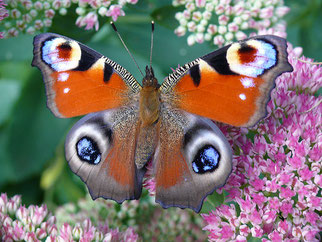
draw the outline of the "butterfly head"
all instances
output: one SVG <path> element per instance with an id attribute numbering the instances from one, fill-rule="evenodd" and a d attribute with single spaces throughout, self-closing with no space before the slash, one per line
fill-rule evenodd
<path id="1" fill-rule="evenodd" d="M 146 74 L 144 78 L 143 79 L 142 83 L 143 87 L 158 87 L 158 82 L 154 75 L 154 72 L 152 67 L 146 66 L 145 73 L 146 71 Z"/>

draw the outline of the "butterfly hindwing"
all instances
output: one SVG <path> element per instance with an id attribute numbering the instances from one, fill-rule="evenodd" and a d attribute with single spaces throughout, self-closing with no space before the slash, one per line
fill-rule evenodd
<path id="1" fill-rule="evenodd" d="M 47 94 L 47 105 L 52 112 L 58 117 L 70 117 L 77 116 L 121 106 L 128 101 L 128 97 L 133 94 L 138 93 L 141 87 L 132 75 L 121 66 L 86 46 L 76 41 L 57 34 L 46 33 L 38 35 L 34 38 L 34 57 L 32 65 L 38 67 L 42 72 Z"/>
<path id="2" fill-rule="evenodd" d="M 70 131 L 66 139 L 65 146 L 65 150 L 66 158 L 72 171 L 82 179 L 86 184 L 93 199 L 100 197 L 112 199 L 120 203 L 129 199 L 137 199 L 141 196 L 142 182 L 144 171 L 137 168 L 134 161 L 136 140 L 138 131 L 138 124 L 137 113 L 134 109 L 126 107 L 90 114 L 86 116 L 76 123 Z"/>
<path id="3" fill-rule="evenodd" d="M 292 71 L 292 68 L 287 59 L 286 44 L 286 40 L 275 36 L 258 36 L 229 45 L 193 61 L 179 68 L 167 77 L 161 87 L 161 91 L 165 94 L 171 92 L 175 94 L 177 107 L 189 112 L 222 122 L 236 126 L 252 126 L 261 118 L 265 116 L 266 112 L 266 105 L 270 98 L 270 92 L 274 86 L 276 77 L 283 73 Z"/>
<path id="4" fill-rule="evenodd" d="M 156 192 L 156 201 L 166 208 L 174 206 L 182 208 L 190 208 L 197 212 L 200 211 L 203 201 L 207 195 L 211 194 L 215 189 L 224 185 L 228 177 L 231 172 L 232 166 L 231 160 L 232 156 L 230 145 L 216 125 L 208 119 L 182 111 L 177 111 L 173 109 L 162 110 L 162 119 L 160 122 L 160 142 L 156 152 L 154 160 L 155 164 Z"/>

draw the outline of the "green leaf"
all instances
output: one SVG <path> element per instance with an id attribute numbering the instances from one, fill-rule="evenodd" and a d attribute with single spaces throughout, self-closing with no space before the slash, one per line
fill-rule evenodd
<path id="1" fill-rule="evenodd" d="M 4 80 L 0 80 L 0 104 L 1 102 L 0 109 L 0 126 L 9 118 L 11 111 L 19 96 L 21 90 L 21 86 L 19 82 L 18 81 Z"/>
<path id="2" fill-rule="evenodd" d="M 17 179 L 16 178 L 13 167 L 13 162 L 10 158 L 7 151 L 6 146 L 8 138 L 8 132 L 5 131 L 7 130 L 1 129 L 0 130 L 0 167 L 1 165 L 0 174 L 0 187 L 1 187 L 9 181 L 13 181 Z"/>
<path id="3" fill-rule="evenodd" d="M 49 167 L 42 172 L 40 182 L 40 187 L 45 190 L 46 190 L 53 186 L 57 181 L 62 172 L 66 161 L 65 160 L 64 156 L 57 156 L 56 158 Z"/>
<path id="4" fill-rule="evenodd" d="M 0 42 L 0 61 L 24 61 L 29 60 L 31 63 L 33 49 L 32 44 L 33 36 L 29 35 L 18 35 L 20 36 L 6 39 L 1 39 Z"/>
<path id="5" fill-rule="evenodd" d="M 260 238 L 251 237 L 246 240 L 249 242 L 260 242 L 263 240 Z"/>
<path id="6" fill-rule="evenodd" d="M 37 74 L 32 75 L 24 89 L 22 90 L 22 94 L 13 112 L 12 121 L 8 126 L 8 132 L 7 151 L 11 161 L 15 162 L 12 164 L 16 177 L 20 180 L 41 171 L 45 163 L 54 156 L 54 153 L 59 142 L 63 141 L 66 130 L 69 126 L 71 121 L 69 120 L 55 118 L 46 107 L 46 102 L 44 86 L 43 84 L 41 75 L 37 70 Z"/>
<path id="7" fill-rule="evenodd" d="M 1 187 L 1 191 L 5 191 L 7 193 L 8 197 L 11 197 L 18 194 L 23 195 L 22 198 L 22 203 L 28 206 L 31 204 L 41 204 L 43 195 L 43 192 L 38 188 L 39 180 L 39 176 L 34 176 L 23 180 L 24 181 L 17 182 L 13 182 Z"/>
<path id="8" fill-rule="evenodd" d="M 321 96 L 322 96 L 322 87 L 320 87 L 317 91 L 314 96 L 318 97 Z"/>
<path id="9" fill-rule="evenodd" d="M 322 33 L 320 25 L 322 21 L 322 1 L 318 0 L 310 0 L 312 1 L 300 0 L 295 1 L 293 0 L 286 0 L 285 5 L 290 7 L 290 13 L 286 14 L 287 25 L 288 41 L 292 43 L 294 47 L 299 46 L 303 48 L 303 54 L 307 57 L 313 58 L 319 61 L 322 59 Z"/>
<path id="10" fill-rule="evenodd" d="M 217 206 L 219 206 L 223 203 L 225 199 L 225 195 L 224 193 L 220 194 L 215 191 L 213 194 L 209 195 L 204 203 L 203 207 L 202 208 L 201 213 L 208 213 L 212 210 L 215 210 Z"/>
<path id="11" fill-rule="evenodd" d="M 179 25 L 178 21 L 175 19 L 175 15 L 178 11 L 179 12 L 183 11 L 184 7 L 183 6 L 177 7 L 171 6 L 173 5 L 169 5 L 157 9 L 153 11 L 151 15 L 152 17 L 158 24 L 170 29 L 173 30 Z"/>
<path id="12" fill-rule="evenodd" d="M 29 59 L 25 61 L 0 61 L 0 79 L 5 79 L 14 80 L 22 84 L 27 80 L 31 73 L 33 69 L 31 67 L 31 59 Z"/>
<path id="13" fill-rule="evenodd" d="M 55 185 L 55 193 L 57 197 L 60 204 L 62 204 L 68 202 L 75 202 L 75 203 L 81 198 L 85 196 L 87 189 L 85 188 L 85 184 L 83 183 L 79 177 L 72 173 L 67 164 L 67 162 L 65 162 L 65 168 L 60 178 Z"/>

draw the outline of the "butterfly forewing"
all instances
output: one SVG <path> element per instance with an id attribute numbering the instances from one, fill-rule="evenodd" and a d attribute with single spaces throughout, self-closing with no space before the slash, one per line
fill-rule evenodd
<path id="1" fill-rule="evenodd" d="M 285 72 L 292 71 L 292 66 L 288 63 L 286 50 L 287 46 L 285 40 L 276 36 L 258 36 L 229 45 L 193 61 L 177 69 L 177 71 L 167 77 L 161 87 L 161 92 L 166 93 L 173 92 L 176 97 L 176 103 L 178 107 L 192 113 L 197 114 L 215 120 L 236 126 L 252 126 L 261 118 L 265 116 L 266 112 L 266 105 L 270 97 L 270 92 L 274 86 L 276 77 Z"/>
<path id="2" fill-rule="evenodd" d="M 129 99 L 140 91 L 141 87 L 132 75 L 121 66 L 86 46 L 76 41 L 57 34 L 47 33 L 38 35 L 34 39 L 34 57 L 32 65 L 37 66 L 42 72 L 46 88 L 47 100 L 47 105 L 52 112 L 58 117 L 72 117 L 117 107 L 124 105 L 129 102 Z"/>

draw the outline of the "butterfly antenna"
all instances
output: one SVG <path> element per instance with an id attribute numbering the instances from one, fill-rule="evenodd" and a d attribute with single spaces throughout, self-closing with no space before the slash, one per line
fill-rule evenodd
<path id="1" fill-rule="evenodd" d="M 152 21 L 151 24 L 152 29 L 151 34 L 151 42 L 150 57 L 150 70 L 152 67 L 152 58 L 153 48 L 153 44 L 154 40 L 153 42 L 154 32 L 154 21 Z"/>
<path id="2" fill-rule="evenodd" d="M 114 23 L 111 21 L 110 23 L 113 28 L 114 32 L 115 31 L 123 45 L 134 62 L 140 72 L 143 77 L 144 77 L 144 75 L 137 63 L 129 50 L 124 42 L 117 29 Z"/>

